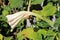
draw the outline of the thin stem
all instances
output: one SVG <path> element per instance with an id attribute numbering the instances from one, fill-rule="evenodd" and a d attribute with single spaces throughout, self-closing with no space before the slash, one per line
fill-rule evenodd
<path id="1" fill-rule="evenodd" d="M 29 0 L 28 8 L 27 11 L 30 11 L 31 4 L 31 0 Z"/>
<path id="2" fill-rule="evenodd" d="M 26 37 L 25 40 L 27 40 Z"/>
<path id="3" fill-rule="evenodd" d="M 28 5 L 27 11 L 29 12 L 30 10 L 31 4 L 31 0 L 29 0 Z M 29 21 L 31 20 L 27 19 L 28 20 L 27 23 L 26 29 L 28 25 L 29 28 L 31 25 L 31 23 Z"/>
<path id="4" fill-rule="evenodd" d="M 60 10 L 59 3 L 57 7 L 59 8 L 57 8 L 59 12 Z"/>

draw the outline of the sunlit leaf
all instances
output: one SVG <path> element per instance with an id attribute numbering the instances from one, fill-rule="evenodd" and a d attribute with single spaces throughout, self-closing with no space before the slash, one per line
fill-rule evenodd
<path id="1" fill-rule="evenodd" d="M 44 6 L 42 11 L 44 16 L 51 16 L 55 14 L 56 12 L 56 7 L 51 4 L 53 3 L 48 3 L 45 7 Z"/>
<path id="2" fill-rule="evenodd" d="M 57 39 L 58 40 L 60 39 L 60 32 L 58 32 L 56 37 Z"/>
<path id="3" fill-rule="evenodd" d="M 24 29 L 22 32 L 23 35 L 27 37 L 28 35 L 30 38 L 31 34 L 33 34 L 34 30 L 33 32 L 33 28 L 26 28 L 28 29 Z"/>
<path id="4" fill-rule="evenodd" d="M 23 40 L 23 36 L 20 31 L 18 34 L 17 32 L 17 39 L 19 40 Z"/>
<path id="5" fill-rule="evenodd" d="M 3 37 L 0 33 L 0 40 L 4 39 L 3 38 Z"/>
<path id="6" fill-rule="evenodd" d="M 45 37 L 46 37 L 47 31 L 43 29 L 40 30 L 39 29 L 37 33 L 41 34 Z"/>
<path id="7" fill-rule="evenodd" d="M 10 6 L 11 8 L 15 8 L 19 7 L 20 8 L 23 4 L 23 0 L 9 0 Z"/>
<path id="8" fill-rule="evenodd" d="M 33 0 L 31 4 L 40 4 L 45 0 Z"/>
<path id="9" fill-rule="evenodd" d="M 59 40 L 60 38 L 56 37 L 56 40 Z"/>
<path id="10" fill-rule="evenodd" d="M 22 32 L 23 36 L 29 38 L 29 39 L 38 40 L 42 40 L 42 38 L 41 34 L 39 34 L 36 32 L 34 32 L 33 28 L 26 28 L 28 29 L 24 29 Z"/>
<path id="11" fill-rule="evenodd" d="M 2 13 L 3 16 L 5 16 L 9 13 L 8 12 L 7 10 L 3 10 Z"/>
<path id="12" fill-rule="evenodd" d="M 51 36 L 55 37 L 56 35 L 56 33 L 54 31 L 50 30 L 47 31 L 47 36 Z"/>

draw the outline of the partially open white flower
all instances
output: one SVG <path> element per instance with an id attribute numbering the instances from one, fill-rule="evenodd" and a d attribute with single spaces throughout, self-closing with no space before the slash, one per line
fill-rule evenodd
<path id="1" fill-rule="evenodd" d="M 10 15 L 5 16 L 7 17 L 7 21 L 9 25 L 10 25 L 12 29 L 15 28 L 15 27 L 22 18 L 26 18 L 27 16 L 31 15 L 32 12 L 25 11 L 21 11 Z"/>

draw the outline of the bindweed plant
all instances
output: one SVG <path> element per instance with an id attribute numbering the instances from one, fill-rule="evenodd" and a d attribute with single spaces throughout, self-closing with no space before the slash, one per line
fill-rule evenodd
<path id="1" fill-rule="evenodd" d="M 0 40 L 60 40 L 60 1 L 58 0 L 46 0 L 48 1 L 44 0 L 7 0 L 10 2 L 3 1 L 2 3 L 4 4 L 1 4 L 0 9 L 0 14 L 1 12 L 0 17 Z M 11 32 L 11 27 L 7 21 L 7 20 L 6 16 L 11 14 L 11 15 L 15 13 L 19 14 L 17 12 L 21 11 L 19 12 L 23 11 L 24 12 L 25 11 L 29 14 L 31 15 L 29 15 L 25 18 L 22 18 L 19 22 L 15 27 L 16 28 L 12 29 L 12 30 Z M 39 5 L 39 9 L 38 6 L 35 5 Z M 6 2 L 7 4 L 8 5 L 5 4 Z M 41 8 L 43 9 L 40 9 Z"/>

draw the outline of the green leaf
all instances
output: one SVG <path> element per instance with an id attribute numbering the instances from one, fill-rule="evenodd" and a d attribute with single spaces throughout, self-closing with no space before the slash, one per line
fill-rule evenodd
<path id="1" fill-rule="evenodd" d="M 27 28 L 23 30 L 22 33 L 24 36 L 25 37 L 30 38 L 28 39 L 38 40 L 42 40 L 42 37 L 40 33 L 38 36 L 37 32 L 34 32 L 33 28 Z"/>
<path id="2" fill-rule="evenodd" d="M 38 14 L 39 13 L 33 13 L 35 14 L 31 14 L 33 15 L 46 22 L 51 26 L 54 26 L 54 22 L 53 22 L 49 19 Z"/>
<path id="3" fill-rule="evenodd" d="M 11 9 L 11 7 L 10 6 L 6 6 L 5 5 L 4 10 L 10 11 Z"/>
<path id="4" fill-rule="evenodd" d="M 50 1 L 56 2 L 58 0 L 47 0 Z"/>
<path id="5" fill-rule="evenodd" d="M 46 6 L 45 5 L 41 11 L 34 10 L 31 12 L 33 12 L 45 17 L 54 15 L 55 14 L 57 9 L 56 8 L 56 7 L 51 4 L 53 3 L 48 3 Z"/>
<path id="6" fill-rule="evenodd" d="M 12 40 L 13 37 L 12 36 L 10 37 L 4 37 L 4 40 Z"/>
<path id="7" fill-rule="evenodd" d="M 60 4 L 60 0 L 58 0 L 59 6 Z"/>
<path id="8" fill-rule="evenodd" d="M 15 8 L 20 7 L 18 8 L 22 7 L 23 3 L 23 0 L 9 0 L 10 6 L 11 8 Z"/>
<path id="9" fill-rule="evenodd" d="M 31 4 L 40 4 L 45 0 L 33 0 Z"/>
<path id="10" fill-rule="evenodd" d="M 59 33 L 58 31 L 57 36 L 60 40 L 60 32 Z"/>
<path id="11" fill-rule="evenodd" d="M 42 20 L 46 21 L 49 25 L 53 27 L 54 26 L 54 22 L 47 18 L 43 18 Z"/>
<path id="12" fill-rule="evenodd" d="M 44 36 L 45 40 L 48 40 L 48 38 L 50 38 L 50 40 L 53 40 L 56 35 L 56 33 L 51 30 L 46 31 L 47 30 L 41 29 L 36 32 L 34 32 L 33 28 L 27 28 L 23 30 L 23 31 L 17 34 L 17 37 L 19 40 L 22 40 L 24 37 L 26 37 L 33 40 L 42 40 L 42 35 Z M 46 38 L 47 35 L 47 38 Z M 41 34 L 43 34 L 41 35 Z"/>
<path id="13" fill-rule="evenodd" d="M 45 31 L 47 30 L 42 29 L 38 30 L 37 34 L 38 32 L 38 34 L 42 34 L 44 37 L 45 38 L 46 38 L 47 39 L 44 40 L 48 40 L 48 39 L 49 37 L 50 39 L 49 40 L 51 40 L 53 40 L 56 35 L 56 33 L 51 30 Z M 45 37 L 48 36 L 47 37 L 47 38 Z"/>
<path id="14" fill-rule="evenodd" d="M 37 33 L 40 34 L 42 34 L 44 37 L 45 39 L 47 32 L 47 31 L 43 29 L 40 30 L 39 29 Z"/>
<path id="15" fill-rule="evenodd" d="M 47 31 L 47 36 L 50 36 L 55 37 L 56 35 L 56 33 L 54 31 L 50 30 Z"/>
<path id="16" fill-rule="evenodd" d="M 19 40 L 23 40 L 23 36 L 20 31 L 18 34 L 17 32 L 17 39 Z"/>
<path id="17" fill-rule="evenodd" d="M 31 38 L 33 36 L 30 36 L 34 33 L 33 28 L 27 28 L 23 30 L 22 33 L 24 36 Z M 29 32 L 29 30 L 30 30 L 30 31 Z"/>
<path id="18" fill-rule="evenodd" d="M 37 25 L 44 28 L 44 27 L 48 27 L 49 26 L 48 23 L 47 23 L 44 21 L 40 21 Z"/>
<path id="19" fill-rule="evenodd" d="M 53 3 L 49 3 L 44 7 L 43 8 L 42 12 L 44 16 L 51 16 L 55 14 L 57 9 L 56 8 L 56 7 L 51 4 Z"/>
<path id="20" fill-rule="evenodd" d="M 60 16 L 56 21 L 55 23 L 59 25 L 60 25 Z"/>
<path id="21" fill-rule="evenodd" d="M 53 0 L 51 1 L 56 2 L 58 0 Z"/>
<path id="22" fill-rule="evenodd" d="M 6 16 L 2 15 L 0 17 L 0 21 L 5 21 L 6 23 L 7 18 L 6 20 Z"/>
<path id="23" fill-rule="evenodd" d="M 59 40 L 60 40 L 60 38 L 56 36 L 56 39 Z"/>
<path id="24" fill-rule="evenodd" d="M 46 18 L 46 17 L 54 15 L 56 11 L 56 7 L 51 4 L 53 3 L 48 3 L 44 8 L 43 6 L 43 10 L 39 11 L 34 11 L 36 10 L 32 11 L 32 12 L 36 13 L 32 15 L 34 15 L 40 19 L 42 19 L 42 20 L 47 22 L 50 26 L 54 26 L 54 24 L 50 19 Z"/>
<path id="25" fill-rule="evenodd" d="M 53 22 L 49 19 L 45 17 L 42 17 L 42 16 L 35 13 L 30 15 L 33 15 L 46 22 L 51 26 L 54 26 L 54 22 Z"/>
<path id="26" fill-rule="evenodd" d="M 54 37 L 48 37 L 44 40 L 54 40 Z"/>
<path id="27" fill-rule="evenodd" d="M 57 11 L 56 14 L 57 17 L 60 17 L 60 11 Z"/>
<path id="28" fill-rule="evenodd" d="M 9 13 L 8 12 L 7 10 L 3 10 L 2 13 L 3 16 L 5 16 Z"/>
<path id="29" fill-rule="evenodd" d="M 3 37 L 0 33 L 0 40 L 4 39 L 3 38 Z"/>

